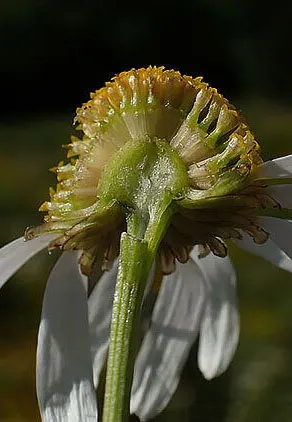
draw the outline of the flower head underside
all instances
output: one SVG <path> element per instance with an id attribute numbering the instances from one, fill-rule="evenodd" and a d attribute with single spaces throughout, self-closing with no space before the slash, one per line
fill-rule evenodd
<path id="1" fill-rule="evenodd" d="M 199 253 L 202 257 L 211 252 L 223 258 L 227 253 L 226 240 L 242 238 L 242 231 L 251 236 L 257 244 L 268 240 L 268 233 L 260 227 L 256 217 L 264 208 L 280 209 L 280 205 L 265 191 L 266 184 L 256 180 L 255 174 L 262 161 L 258 144 L 242 117 L 224 97 L 199 78 L 183 76 L 178 72 L 153 67 L 121 73 L 103 88 L 91 94 L 91 100 L 78 109 L 75 122 L 82 136 L 72 136 L 68 149 L 69 163 L 61 163 L 53 169 L 57 176 L 58 183 L 56 189 L 50 189 L 50 201 L 44 203 L 39 210 L 47 212 L 42 226 L 27 229 L 26 236 L 27 240 L 44 232 L 55 232 L 59 234 L 49 247 L 65 250 L 77 249 L 83 251 L 80 260 L 82 271 L 86 274 L 90 274 L 93 264 L 108 269 L 119 252 L 120 235 L 125 229 L 132 202 L 120 196 L 105 199 L 106 176 L 116 179 L 110 183 L 125 186 L 140 168 L 146 167 L 147 155 L 157 154 L 161 163 L 163 153 L 168 161 L 164 168 L 169 169 L 172 165 L 180 167 L 181 176 L 184 180 L 173 196 L 175 211 L 160 245 L 158 254 L 162 272 L 167 275 L 175 270 L 175 261 L 186 262 L 194 245 L 199 245 Z M 140 151 L 142 156 L 135 169 L 131 164 L 131 153 L 128 154 L 128 161 L 120 162 L 114 174 L 107 170 L 117 155 L 131 149 Z M 155 189 L 155 167 L 140 183 L 135 192 Z M 147 211 L 151 215 L 150 204 Z M 161 173 L 156 177 L 165 177 Z"/>

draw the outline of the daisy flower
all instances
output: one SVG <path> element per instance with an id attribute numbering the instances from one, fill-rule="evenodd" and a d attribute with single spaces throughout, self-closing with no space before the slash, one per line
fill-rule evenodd
<path id="1" fill-rule="evenodd" d="M 198 365 L 206 379 L 210 379 L 223 373 L 229 365 L 237 346 L 239 333 L 239 319 L 236 300 L 236 276 L 228 254 L 228 243 L 232 242 L 263 257 L 282 268 L 291 271 L 291 209 L 292 155 L 263 163 L 258 144 L 243 118 L 229 102 L 200 78 L 194 78 L 160 67 L 149 67 L 122 73 L 90 96 L 91 100 L 76 111 L 76 134 L 68 146 L 68 163 L 60 162 L 54 170 L 58 181 L 55 189 L 50 188 L 50 200 L 39 209 L 46 213 L 43 224 L 26 230 L 24 238 L 18 239 L 0 249 L 0 287 L 28 260 L 44 248 L 63 250 L 50 275 L 44 296 L 37 351 L 37 394 L 43 422 L 97 421 L 96 387 L 107 356 L 107 370 L 103 422 L 127 421 L 129 412 L 137 414 L 142 421 L 152 418 L 166 407 L 178 384 L 181 372 L 191 347 L 199 334 Z M 146 327 L 143 321 L 143 310 L 151 292 L 156 292 L 157 296 L 150 322 Z"/>

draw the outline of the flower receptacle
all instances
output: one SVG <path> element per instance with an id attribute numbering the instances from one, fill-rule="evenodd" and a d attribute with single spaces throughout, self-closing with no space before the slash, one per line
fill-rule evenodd
<path id="1" fill-rule="evenodd" d="M 123 209 L 126 216 L 128 231 L 131 235 L 136 236 L 141 239 L 145 236 L 148 226 L 154 224 L 158 217 L 163 214 L 168 207 L 173 207 L 174 200 L 184 195 L 188 187 L 188 183 L 187 168 L 177 153 L 172 149 L 168 143 L 159 139 L 155 138 L 130 142 L 126 143 L 124 147 L 119 150 L 108 164 L 105 169 L 98 186 L 97 194 L 100 199 L 101 203 L 107 204 L 114 200 L 118 202 Z"/>

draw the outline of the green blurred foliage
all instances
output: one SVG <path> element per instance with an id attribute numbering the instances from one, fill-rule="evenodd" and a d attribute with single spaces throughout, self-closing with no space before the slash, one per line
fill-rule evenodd
<path id="1" fill-rule="evenodd" d="M 292 68 L 290 23 L 292 8 L 291 1 L 281 0 L 279 8 L 251 0 L 186 0 L 172 4 L 169 0 L 144 4 L 130 0 L 126 2 L 110 2 L 106 0 L 87 0 L 83 2 L 75 0 L 3 0 L 0 7 L 0 45 L 2 56 L 0 71 L 1 80 L 5 82 L 1 90 L 2 99 L 0 107 L 5 114 L 38 112 L 44 110 L 52 112 L 70 110 L 87 99 L 88 91 L 95 89 L 117 72 L 151 64 L 164 65 L 175 68 L 186 74 L 201 74 L 212 84 L 228 95 L 256 95 L 286 101 L 291 98 L 292 88 L 290 81 Z"/>

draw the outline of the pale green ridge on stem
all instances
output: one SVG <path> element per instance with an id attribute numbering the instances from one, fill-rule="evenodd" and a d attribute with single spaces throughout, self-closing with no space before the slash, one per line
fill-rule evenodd
<path id="1" fill-rule="evenodd" d="M 176 209 L 175 201 L 187 190 L 188 182 L 186 167 L 178 155 L 165 141 L 156 139 L 147 139 L 142 141 L 128 142 L 114 157 L 105 170 L 98 188 L 98 195 L 105 205 L 115 199 L 125 211 L 127 226 L 127 233 L 123 233 L 121 238 L 119 267 L 113 307 L 108 360 L 107 365 L 106 386 L 103 415 L 103 422 L 124 422 L 128 421 L 130 397 L 135 357 L 140 311 L 147 279 L 159 245 L 162 238 Z"/>

